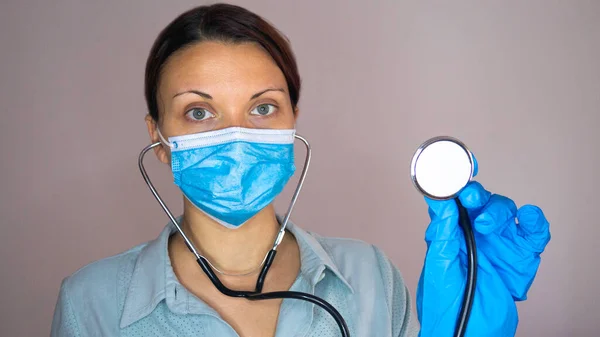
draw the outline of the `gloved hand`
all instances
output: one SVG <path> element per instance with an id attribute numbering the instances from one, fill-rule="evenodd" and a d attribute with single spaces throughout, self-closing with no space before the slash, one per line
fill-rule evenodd
<path id="1" fill-rule="evenodd" d="M 532 205 L 526 205 L 518 209 L 513 201 L 508 198 L 488 192 L 477 182 L 470 182 L 459 195 L 459 199 L 468 212 L 473 226 L 478 256 L 478 265 L 476 289 L 470 319 L 465 333 L 465 337 L 501 337 L 514 336 L 517 328 L 518 318 L 515 301 L 525 300 L 527 292 L 533 282 L 540 263 L 540 256 L 550 239 L 549 224 L 540 208 Z M 426 231 L 427 252 L 417 291 L 417 312 L 421 326 L 420 337 L 438 337 L 453 336 L 457 319 L 460 311 L 466 282 L 467 270 L 466 247 L 462 231 L 458 224 L 459 214 L 455 200 L 437 201 L 426 198 L 431 222 Z"/>

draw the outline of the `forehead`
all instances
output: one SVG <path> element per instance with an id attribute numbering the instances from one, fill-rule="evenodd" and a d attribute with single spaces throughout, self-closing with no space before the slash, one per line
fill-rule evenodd
<path id="1" fill-rule="evenodd" d="M 201 42 L 185 48 L 173 54 L 164 65 L 161 75 L 159 90 L 165 94 L 174 94 L 181 90 L 196 89 L 202 89 L 208 91 L 218 92 L 222 90 L 234 90 L 238 92 L 255 92 L 269 86 L 287 87 L 284 75 L 272 58 L 265 50 L 255 43 L 243 43 Z"/>

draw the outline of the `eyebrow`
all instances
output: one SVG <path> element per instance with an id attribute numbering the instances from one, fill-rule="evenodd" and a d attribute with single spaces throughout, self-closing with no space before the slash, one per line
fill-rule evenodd
<path id="1" fill-rule="evenodd" d="M 173 98 L 180 96 L 187 93 L 192 93 L 207 99 L 212 99 L 214 98 L 210 95 L 206 93 L 196 90 L 185 90 L 187 91 L 180 92 L 174 95 Z"/>
<path id="2" fill-rule="evenodd" d="M 187 91 L 180 92 L 174 95 L 173 98 L 174 98 L 187 93 L 192 93 L 202 97 L 206 99 L 208 99 L 212 100 L 213 98 L 212 96 L 208 94 L 201 91 L 195 90 L 185 90 Z M 269 88 L 258 92 L 251 96 L 250 100 L 256 99 L 265 93 L 271 91 L 279 91 L 285 93 L 285 90 L 282 88 Z"/>
<path id="3" fill-rule="evenodd" d="M 251 100 L 258 98 L 258 97 L 267 92 L 272 91 L 279 91 L 285 93 L 285 90 L 282 88 L 268 88 L 253 95 L 250 99 Z"/>

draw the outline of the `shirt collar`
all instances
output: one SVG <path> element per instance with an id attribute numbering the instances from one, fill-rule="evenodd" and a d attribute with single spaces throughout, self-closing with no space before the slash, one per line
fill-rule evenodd
<path id="1" fill-rule="evenodd" d="M 134 267 L 130 283 L 126 295 L 120 327 L 124 328 L 150 314 L 161 301 L 166 299 L 169 309 L 184 312 L 189 308 L 189 304 L 176 303 L 169 295 L 169 289 L 176 287 L 183 288 L 175 276 L 168 253 L 168 243 L 170 235 L 176 231 L 175 227 L 170 221 L 155 240 L 151 241 L 141 250 Z M 287 228 L 296 238 L 300 250 L 301 260 L 301 273 L 308 281 L 313 289 L 325 276 L 324 271 L 327 269 L 345 285 L 352 294 L 353 289 L 338 268 L 324 246 L 318 241 L 316 237 L 298 227 L 289 220 Z M 210 310 L 207 305 L 205 309 Z M 277 218 L 281 223 L 281 218 Z"/>
<path id="2" fill-rule="evenodd" d="M 323 273 L 325 269 L 330 270 L 348 289 L 352 294 L 354 291 L 352 287 L 343 275 L 331 257 L 331 255 L 315 236 L 300 228 L 290 221 L 289 220 L 287 228 L 295 237 L 300 250 L 301 262 L 301 272 L 309 281 L 313 288 L 323 277 Z"/>

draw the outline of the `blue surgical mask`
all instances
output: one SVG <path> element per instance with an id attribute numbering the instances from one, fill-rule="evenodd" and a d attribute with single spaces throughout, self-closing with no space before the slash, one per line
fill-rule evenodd
<path id="1" fill-rule="evenodd" d="M 162 141 L 171 148 L 171 167 L 175 183 L 191 203 L 216 221 L 229 228 L 238 228 L 272 202 L 282 190 L 295 171 L 293 146 L 295 129 L 278 130 L 270 129 L 252 129 L 233 127 L 232 128 L 174 137 L 169 137 L 168 141 L 158 132 Z"/>

